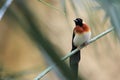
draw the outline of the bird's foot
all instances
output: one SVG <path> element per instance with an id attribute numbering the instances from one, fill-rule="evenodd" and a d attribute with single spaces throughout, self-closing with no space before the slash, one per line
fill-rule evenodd
<path id="1" fill-rule="evenodd" d="M 76 48 L 80 49 L 79 50 L 84 47 L 88 45 L 88 42 L 84 42 L 83 44 Z"/>
<path id="2" fill-rule="evenodd" d="M 81 45 L 80 46 L 80 47 L 84 47 L 88 45 L 88 44 L 89 43 L 85 42 Z"/>

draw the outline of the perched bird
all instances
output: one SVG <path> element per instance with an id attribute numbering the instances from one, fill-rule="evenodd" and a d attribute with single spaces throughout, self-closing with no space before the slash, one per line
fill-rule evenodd
<path id="1" fill-rule="evenodd" d="M 91 31 L 89 26 L 83 22 L 84 21 L 80 18 L 78 18 L 74 20 L 75 24 L 75 27 L 73 31 L 72 42 L 72 50 L 71 51 L 75 49 L 80 47 L 80 45 L 86 45 L 86 42 L 90 39 L 91 35 Z M 70 67 L 73 72 L 74 72 L 74 76 L 76 79 L 74 80 L 77 80 L 78 74 L 78 64 L 80 60 L 81 57 L 80 50 L 79 51 L 75 53 L 75 54 L 70 57 Z"/>

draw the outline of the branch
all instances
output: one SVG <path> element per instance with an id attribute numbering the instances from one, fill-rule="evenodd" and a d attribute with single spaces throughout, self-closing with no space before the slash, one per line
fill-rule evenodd
<path id="1" fill-rule="evenodd" d="M 51 4 L 43 0 L 37 0 L 40 2 L 49 7 L 58 11 L 64 15 L 65 15 L 65 13 Z"/>
<path id="2" fill-rule="evenodd" d="M 8 7 L 9 7 L 13 0 L 6 0 L 5 4 L 3 6 L 0 10 L 0 20 L 1 22 L 2 18 L 4 15 Z"/>
<path id="3" fill-rule="evenodd" d="M 115 28 L 111 28 L 107 30 L 96 36 L 89 40 L 85 46 L 80 46 L 80 50 L 81 49 L 93 42 L 97 40 L 110 32 Z M 44 76 L 51 70 L 52 70 L 55 65 L 53 65 L 51 66 L 46 69 L 35 78 L 34 80 L 38 80 L 42 78 Z M 63 61 L 70 57 L 72 55 L 76 53 L 79 49 L 78 48 L 69 53 L 61 59 Z"/>

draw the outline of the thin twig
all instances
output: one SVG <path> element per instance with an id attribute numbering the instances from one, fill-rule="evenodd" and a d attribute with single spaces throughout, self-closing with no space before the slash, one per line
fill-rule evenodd
<path id="1" fill-rule="evenodd" d="M 96 36 L 91 39 L 86 43 L 88 44 L 84 46 L 80 46 L 80 50 L 81 49 L 93 42 L 97 40 L 110 32 L 115 28 L 111 28 L 107 30 Z M 53 65 L 51 66 L 46 69 L 35 78 L 34 80 L 39 80 L 40 79 L 44 76 L 51 70 L 52 70 L 55 65 Z M 63 61 L 70 57 L 72 55 L 76 53 L 79 49 L 78 48 L 69 53 L 61 59 Z"/>
<path id="2" fill-rule="evenodd" d="M 0 20 L 1 22 L 2 18 L 4 15 L 6 11 L 11 4 L 13 0 L 6 0 L 6 1 L 0 10 Z"/>
<path id="3" fill-rule="evenodd" d="M 51 4 L 43 0 L 37 0 L 39 1 L 45 5 L 53 9 L 58 11 L 64 15 L 65 15 L 65 13 Z"/>

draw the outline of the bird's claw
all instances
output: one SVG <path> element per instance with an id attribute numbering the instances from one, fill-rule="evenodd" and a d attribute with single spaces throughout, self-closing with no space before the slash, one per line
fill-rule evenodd
<path id="1" fill-rule="evenodd" d="M 81 47 L 77 47 L 79 50 L 84 47 L 88 45 L 88 43 L 86 42 L 81 45 L 79 46 Z"/>

